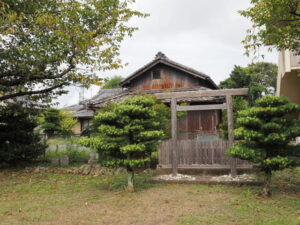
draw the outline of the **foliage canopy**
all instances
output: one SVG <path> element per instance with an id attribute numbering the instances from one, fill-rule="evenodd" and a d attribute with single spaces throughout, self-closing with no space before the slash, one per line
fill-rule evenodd
<path id="1" fill-rule="evenodd" d="M 61 110 L 59 112 L 61 120 L 60 121 L 61 133 L 64 135 L 71 135 L 73 133 L 73 129 L 78 122 L 78 120 L 74 118 L 73 117 L 71 113 L 67 111 Z"/>
<path id="2" fill-rule="evenodd" d="M 59 113 L 59 110 L 54 108 L 49 108 L 44 110 L 41 117 L 40 118 L 40 125 L 41 127 L 47 135 L 51 136 L 55 133 L 59 133 L 61 131 L 60 120 L 61 122 L 61 117 Z"/>
<path id="3" fill-rule="evenodd" d="M 249 88 L 248 100 L 251 105 L 254 104 L 255 100 L 265 95 L 274 95 L 276 90 L 277 66 L 276 64 L 265 62 L 259 62 L 253 63 L 248 65 L 247 67 L 235 66 L 233 70 L 230 75 L 230 77 L 220 83 L 220 88 Z"/>
<path id="4" fill-rule="evenodd" d="M 123 77 L 119 76 L 114 76 L 114 77 L 107 79 L 104 83 L 102 87 L 101 85 L 101 89 L 109 89 L 120 88 L 119 82 L 120 83 L 123 79 Z"/>
<path id="5" fill-rule="evenodd" d="M 223 81 L 219 83 L 220 88 L 228 89 L 235 88 L 249 88 L 249 93 L 247 97 L 233 96 L 234 124 L 236 124 L 236 119 L 238 111 L 246 109 L 249 105 L 253 105 L 257 99 L 265 95 L 274 95 L 276 90 L 277 66 L 276 64 L 265 62 L 259 62 L 253 63 L 245 67 L 235 66 L 229 77 Z M 222 116 L 222 122 L 220 125 L 221 130 L 221 134 L 223 138 L 227 139 L 228 135 L 227 122 L 227 115 L 224 109 Z"/>
<path id="6" fill-rule="evenodd" d="M 76 124 L 77 120 L 73 118 L 71 114 L 67 111 L 60 110 L 53 108 L 48 108 L 43 111 L 41 117 L 40 115 L 39 122 L 40 126 L 44 131 L 44 133 L 49 134 L 47 135 L 51 136 L 55 134 L 68 135 L 72 134 L 72 130 Z"/>
<path id="7" fill-rule="evenodd" d="M 99 84 L 100 80 L 95 72 L 118 68 L 122 65 L 118 58 L 120 43 L 126 36 L 130 36 L 137 28 L 128 26 L 127 22 L 134 16 L 142 17 L 147 16 L 128 7 L 135 0 L 41 0 L 37 1 L 33 0 L 24 1 L 18 0 L 0 0 L 0 100 L 4 100 L 19 96 L 30 95 L 32 100 L 42 99 L 49 102 L 55 96 L 64 93 L 63 88 L 68 85 L 80 83 L 83 87 L 92 84 Z"/>
<path id="8" fill-rule="evenodd" d="M 251 29 L 247 30 L 247 34 L 243 42 L 246 49 L 246 53 L 248 54 L 252 51 L 258 52 L 260 46 L 265 46 L 274 47 L 278 50 L 290 49 L 299 52 L 300 46 L 300 34 L 299 30 L 300 26 L 300 0 L 252 0 L 251 2 L 252 6 L 245 10 L 239 12 L 244 16 L 251 20 L 253 25 Z"/>

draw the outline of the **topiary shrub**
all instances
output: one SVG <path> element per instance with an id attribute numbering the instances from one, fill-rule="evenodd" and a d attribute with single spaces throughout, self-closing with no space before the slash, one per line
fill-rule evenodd
<path id="1" fill-rule="evenodd" d="M 293 157 L 300 153 L 299 146 L 291 145 L 290 143 L 295 137 L 300 136 L 300 120 L 290 119 L 286 115 L 295 112 L 298 108 L 298 106 L 289 102 L 286 98 L 271 96 L 267 96 L 257 100 L 255 106 L 239 112 L 237 120 L 237 127 L 234 131 L 235 140 L 237 140 L 227 152 L 229 156 L 235 157 L 252 162 L 258 165 L 265 175 L 265 180 L 262 193 L 265 197 L 270 195 L 270 187 L 272 171 L 278 170 L 282 170 L 286 168 L 292 167 L 297 165 L 297 160 Z"/>
<path id="2" fill-rule="evenodd" d="M 152 96 L 142 95 L 125 99 L 123 102 L 110 105 L 108 111 L 101 112 L 95 116 L 94 120 L 99 124 L 98 128 L 98 132 L 95 136 L 88 138 L 81 138 L 80 143 L 85 146 L 98 150 L 102 165 L 110 167 L 126 167 L 128 174 L 128 191 L 134 191 L 134 170 L 145 167 L 146 164 L 150 162 L 151 153 L 157 151 L 159 142 L 164 136 L 165 123 L 164 114 L 159 112 L 163 109 L 156 110 L 156 106 L 159 102 Z"/>

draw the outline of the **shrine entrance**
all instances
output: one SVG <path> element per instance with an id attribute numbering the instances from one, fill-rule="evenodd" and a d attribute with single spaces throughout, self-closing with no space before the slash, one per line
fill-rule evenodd
<path id="1" fill-rule="evenodd" d="M 249 162 L 229 157 L 225 154 L 226 150 L 234 143 L 233 130 L 233 115 L 232 96 L 244 96 L 248 94 L 248 88 L 243 88 L 239 89 L 206 90 L 195 91 L 175 92 L 153 94 L 159 99 L 165 100 L 169 98 L 171 109 L 171 125 L 172 139 L 163 142 L 159 151 L 159 167 L 164 168 L 171 168 L 173 176 L 176 176 L 178 172 L 178 168 L 208 168 L 212 169 L 223 168 L 229 168 L 232 176 L 236 176 L 237 172 L 237 168 L 248 168 L 253 166 Z M 227 112 L 228 130 L 228 141 L 213 138 L 213 136 L 206 135 L 184 138 L 182 138 L 182 134 L 178 134 L 177 111 L 198 112 L 212 112 L 212 110 L 220 110 L 224 108 Z M 225 102 L 217 104 L 207 104 L 182 106 L 178 105 L 178 99 L 188 99 L 198 98 L 200 97 L 223 97 Z M 201 122 L 195 120 L 195 126 Z M 193 122 L 188 124 L 187 126 L 193 126 Z M 204 130 L 206 126 L 204 122 L 202 128 Z"/>

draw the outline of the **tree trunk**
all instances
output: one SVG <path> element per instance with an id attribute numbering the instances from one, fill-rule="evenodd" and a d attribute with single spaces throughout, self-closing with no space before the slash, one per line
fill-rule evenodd
<path id="1" fill-rule="evenodd" d="M 270 197 L 271 193 L 270 192 L 271 179 L 272 173 L 271 171 L 265 171 L 265 178 L 262 192 L 262 196 L 265 197 Z"/>
<path id="2" fill-rule="evenodd" d="M 130 192 L 134 192 L 134 172 L 131 170 L 126 171 L 128 172 L 128 186 L 127 190 Z"/>

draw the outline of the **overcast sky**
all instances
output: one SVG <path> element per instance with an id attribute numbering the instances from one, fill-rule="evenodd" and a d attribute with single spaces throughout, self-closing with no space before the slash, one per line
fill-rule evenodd
<path id="1" fill-rule="evenodd" d="M 180 63 L 200 71 L 210 76 L 217 84 L 221 81 L 227 78 L 235 65 L 245 66 L 252 62 L 252 58 L 244 56 L 244 49 L 241 43 L 245 35 L 245 32 L 252 24 L 245 18 L 238 14 L 238 10 L 245 9 L 250 6 L 250 0 L 211 0 L 207 1 L 201 0 L 137 0 L 137 2 L 133 7 L 138 10 L 151 15 L 145 19 L 141 18 L 132 20 L 131 23 L 140 28 L 131 38 L 127 38 L 121 45 L 121 58 L 124 63 L 129 62 L 128 66 L 119 70 L 106 72 L 100 75 L 102 77 L 110 77 L 114 75 L 118 75 L 126 77 L 153 59 L 158 51 L 162 51 L 169 58 Z M 58 99 L 61 107 L 78 103 L 79 99 L 79 88 L 71 88 L 69 94 L 62 96 Z M 277 51 L 271 53 L 265 52 L 265 61 L 277 63 Z M 85 98 L 89 98 L 97 92 L 100 87 L 95 87 L 84 91 Z"/>

